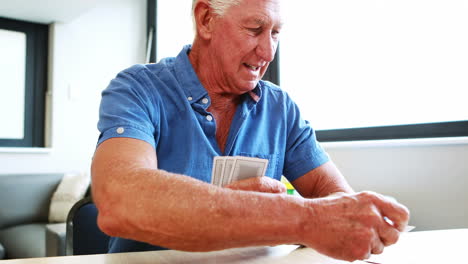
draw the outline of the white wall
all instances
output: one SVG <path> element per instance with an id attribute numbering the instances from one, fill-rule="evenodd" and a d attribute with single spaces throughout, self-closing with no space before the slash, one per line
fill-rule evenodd
<path id="1" fill-rule="evenodd" d="M 144 62 L 146 39 L 146 0 L 105 0 L 99 2 L 96 6 L 73 20 L 66 23 L 56 23 L 51 26 L 51 36 L 50 41 L 51 49 L 49 86 L 52 94 L 51 151 L 40 153 L 11 152 L 0 151 L 0 173 L 20 173 L 88 171 L 98 135 L 96 126 L 98 118 L 98 109 L 100 98 L 100 93 L 114 76 L 121 70 L 134 64 Z"/>
<path id="2" fill-rule="evenodd" d="M 323 144 L 327 151 L 345 176 L 356 191 L 371 190 L 395 197 L 399 201 L 406 205 L 411 211 L 411 224 L 416 226 L 416 230 L 439 229 L 468 227 L 468 139 L 451 142 L 441 142 L 437 140 L 422 141 L 403 141 L 397 144 L 392 143 L 386 144 L 379 143 L 373 144 L 360 143 L 346 144 Z"/>

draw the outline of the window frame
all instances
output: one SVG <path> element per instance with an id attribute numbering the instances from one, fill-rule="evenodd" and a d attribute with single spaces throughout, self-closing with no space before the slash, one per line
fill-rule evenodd
<path id="1" fill-rule="evenodd" d="M 24 134 L 23 139 L 14 139 L 0 138 L 0 147 L 45 147 L 45 105 L 47 85 L 48 61 L 48 44 L 49 26 L 45 24 L 35 23 L 11 19 L 10 18 L 0 17 L 0 29 L 26 33 L 26 60 L 25 75 Z"/>
<path id="2" fill-rule="evenodd" d="M 155 63 L 156 61 L 157 55 L 156 50 L 157 52 L 156 46 L 157 48 L 157 0 L 147 0 L 147 26 L 146 30 L 147 34 L 147 63 Z"/>
<path id="3" fill-rule="evenodd" d="M 346 129 L 318 130 L 316 131 L 317 139 L 322 142 L 362 141 L 367 140 L 382 140 L 405 139 L 437 138 L 454 137 L 463 137 L 468 136 L 468 121 L 455 121 L 453 122 L 425 123 L 387 126 L 369 127 L 350 128 Z"/>
<path id="4" fill-rule="evenodd" d="M 274 58 L 270 63 L 267 70 L 263 76 L 263 80 L 266 80 L 271 82 L 279 86 L 280 84 L 280 67 L 279 60 L 280 52 L 279 43 Z"/>
<path id="5" fill-rule="evenodd" d="M 370 140 L 416 139 L 427 138 L 458 137 L 464 137 L 468 136 L 468 120 L 461 120 L 450 122 L 440 122 L 416 124 L 407 124 L 387 126 L 363 127 L 323 130 L 316 130 L 317 141 L 324 142 L 363 141 Z M 267 71 L 264 76 L 263 80 L 268 80 L 280 86 L 280 46 L 279 44 L 275 55 L 275 59 L 271 62 Z M 148 25 L 147 32 L 157 29 L 156 23 L 157 7 L 157 0 L 148 0 L 148 15 Z M 156 56 L 155 52 L 157 43 L 156 38 L 152 43 L 151 62 L 155 62 Z"/>

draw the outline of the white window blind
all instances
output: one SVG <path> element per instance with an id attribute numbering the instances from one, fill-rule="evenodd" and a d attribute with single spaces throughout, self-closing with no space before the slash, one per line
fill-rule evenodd
<path id="1" fill-rule="evenodd" d="M 191 12 L 192 0 L 173 0 L 169 1 L 158 1 L 157 6 L 157 62 L 162 58 L 169 57 L 175 57 L 182 50 L 183 45 L 190 44 L 193 42 L 194 33 Z"/>
<path id="2" fill-rule="evenodd" d="M 285 25 L 281 34 L 280 47 L 280 73 L 281 87 L 288 92 L 299 105 L 304 115 L 317 130 L 362 127 L 366 127 L 468 120 L 468 1 L 460 0 L 360 0 L 298 1 L 283 1 Z"/>
<path id="3" fill-rule="evenodd" d="M 24 117 L 25 95 L 26 58 L 26 34 L 22 32 L 0 29 L 0 42 L 1 44 L 0 53 L 0 118 L 2 125 L 2 129 L 0 129 L 0 138 L 9 139 L 23 139 L 24 135 Z"/>

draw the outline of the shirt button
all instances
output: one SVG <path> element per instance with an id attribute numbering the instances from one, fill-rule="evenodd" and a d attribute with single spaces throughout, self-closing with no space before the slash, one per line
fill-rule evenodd
<path id="1" fill-rule="evenodd" d="M 206 98 L 203 98 L 202 101 L 203 104 L 206 104 L 210 101 Z"/>
<path id="2" fill-rule="evenodd" d="M 208 121 L 212 121 L 213 119 L 213 117 L 211 115 L 207 115 L 206 118 Z"/>
<path id="3" fill-rule="evenodd" d="M 192 101 L 194 99 L 191 97 L 186 98 L 190 101 Z"/>
<path id="4" fill-rule="evenodd" d="M 123 127 L 120 127 L 116 129 L 116 132 L 119 134 L 123 134 L 125 130 Z"/>

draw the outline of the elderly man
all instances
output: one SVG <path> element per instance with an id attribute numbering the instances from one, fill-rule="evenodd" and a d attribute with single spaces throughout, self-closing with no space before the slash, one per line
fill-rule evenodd
<path id="1" fill-rule="evenodd" d="M 312 247 L 322 253 L 335 258 L 347 260 L 363 259 L 382 252 L 385 246 L 395 243 L 401 230 L 408 224 L 409 212 L 404 206 L 385 196 L 370 192 L 354 193 L 351 188 L 316 140 L 314 130 L 302 118 L 297 107 L 287 94 L 273 84 L 261 80 L 276 51 L 282 24 L 280 13 L 280 0 L 196 0 L 193 7 L 196 34 L 193 44 L 185 47 L 177 57 L 165 59 L 156 64 L 134 66 L 120 73 L 103 93 L 100 111 L 99 129 L 101 133 L 92 166 L 93 196 L 99 211 L 98 223 L 103 231 L 114 237 L 110 244 L 110 252 L 153 250 L 161 247 L 190 251 L 208 251 L 250 246 L 288 244 L 300 244 Z M 269 159 L 266 177 L 254 177 L 221 187 L 210 184 L 214 156 L 236 156 L 237 155 Z M 284 186 L 278 181 L 283 174 L 291 181 L 302 197 L 286 195 Z"/>

